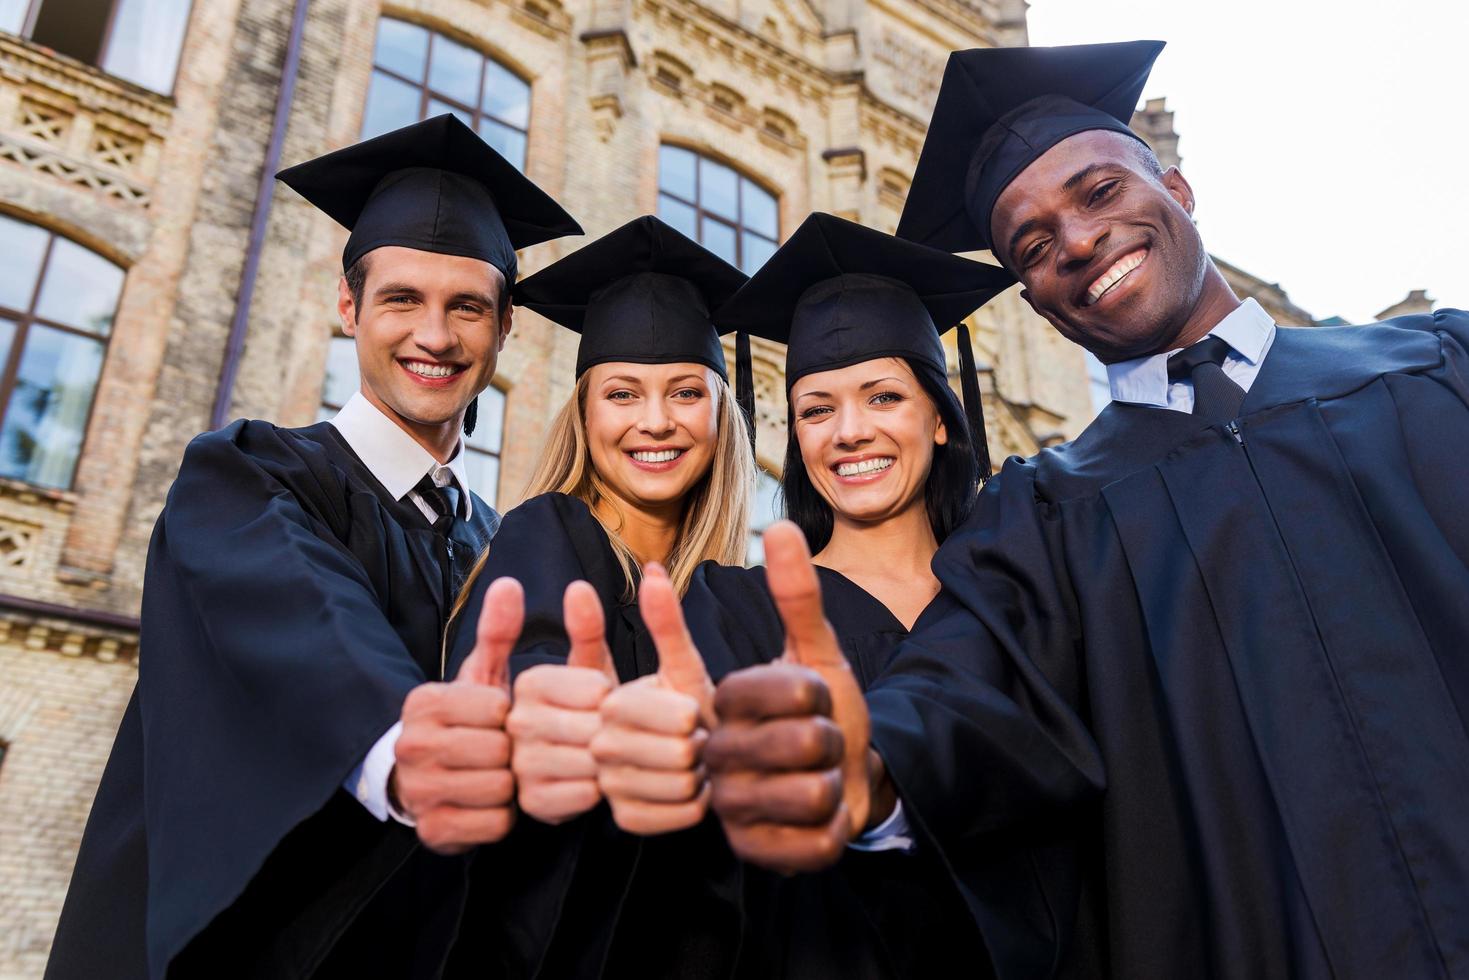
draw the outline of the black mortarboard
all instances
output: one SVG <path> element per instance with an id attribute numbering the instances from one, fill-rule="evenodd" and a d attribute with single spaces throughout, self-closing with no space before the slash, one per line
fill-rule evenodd
<path id="1" fill-rule="evenodd" d="M 897 234 L 904 238 L 954 252 L 991 248 L 991 214 L 1001 191 L 1030 164 L 1062 140 L 1088 130 L 1110 130 L 1135 137 L 1128 126 L 1154 62 L 1165 42 L 1131 42 L 1051 47 L 977 49 L 954 52 L 950 56 Z"/>
<path id="2" fill-rule="evenodd" d="M 594 365 L 605 362 L 662 363 L 692 362 L 706 365 L 728 379 L 723 349 L 710 312 L 727 301 L 747 279 L 744 273 L 654 216 L 645 214 L 559 260 L 516 285 L 514 301 L 582 335 L 575 369 L 578 377 Z M 749 379 L 748 340 L 741 343 L 737 399 L 749 418 L 753 408 L 753 383 Z"/>
<path id="3" fill-rule="evenodd" d="M 897 356 L 947 379 L 946 361 L 940 335 L 1016 281 L 1006 270 L 898 238 L 828 214 L 814 212 L 716 315 L 723 330 L 735 329 L 787 344 L 786 389 L 802 376 L 882 357 Z M 982 408 L 968 330 L 960 333 L 961 378 L 965 409 L 984 475 L 989 472 Z"/>
<path id="4" fill-rule="evenodd" d="M 486 260 L 513 283 L 517 272 L 516 250 L 565 235 L 583 233 L 574 218 L 456 117 L 445 113 L 282 170 L 277 177 L 351 232 L 342 257 L 344 270 L 374 248 L 391 245 Z"/>

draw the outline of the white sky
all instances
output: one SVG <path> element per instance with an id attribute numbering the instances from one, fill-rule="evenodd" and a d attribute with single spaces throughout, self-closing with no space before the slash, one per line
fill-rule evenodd
<path id="1" fill-rule="evenodd" d="M 1029 16 L 1030 42 L 1036 46 L 1155 38 L 1166 42 L 1144 97 L 1166 96 L 1180 140 L 1183 169 L 1198 197 L 1196 216 L 1208 250 L 1253 274 L 1281 284 L 1295 302 L 1318 317 L 1338 314 L 1359 323 L 1420 287 L 1441 306 L 1469 307 L 1469 0 L 1395 0 L 1390 3 L 1317 0 L 1032 0 Z"/>

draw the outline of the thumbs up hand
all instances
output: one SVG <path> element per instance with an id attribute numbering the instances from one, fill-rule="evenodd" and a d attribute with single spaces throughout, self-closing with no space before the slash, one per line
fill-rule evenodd
<path id="1" fill-rule="evenodd" d="M 646 835 L 665 833 L 698 825 L 706 812 L 709 792 L 701 757 L 713 719 L 712 705 L 714 689 L 701 658 L 687 630 L 678 597 L 665 570 L 655 563 L 648 565 L 639 592 L 640 611 L 659 654 L 659 672 L 622 685 L 606 697 L 601 706 L 602 727 L 590 746 L 598 764 L 598 784 L 611 805 L 615 822 L 625 831 Z"/>
<path id="2" fill-rule="evenodd" d="M 505 725 L 513 740 L 511 764 L 518 786 L 519 808 L 544 823 L 559 824 L 591 809 L 601 800 L 596 764 L 589 747 L 601 724 L 600 706 L 617 681 L 606 639 L 604 614 L 595 589 L 585 581 L 570 583 L 563 596 L 563 621 L 571 645 L 567 664 L 544 664 L 528 668 L 516 678 L 513 703 Z"/>
<path id="3" fill-rule="evenodd" d="M 389 791 L 398 808 L 414 819 L 419 838 L 427 847 L 441 853 L 458 853 L 478 844 L 498 841 L 508 835 L 514 819 L 514 782 L 510 767 L 510 743 L 504 728 L 510 703 L 507 665 L 510 652 L 520 633 L 524 614 L 524 593 L 518 581 L 504 577 L 489 585 L 477 626 L 475 646 L 452 683 L 424 683 L 410 692 L 402 709 L 402 731 L 395 747 L 396 763 L 389 779 Z"/>
<path id="4" fill-rule="evenodd" d="M 869 722 L 865 701 L 822 609 L 819 582 L 801 531 L 786 520 L 770 526 L 764 537 L 769 588 L 786 631 L 785 651 L 779 661 L 730 673 L 718 686 L 714 704 L 720 721 L 704 751 L 712 782 L 712 803 L 734 852 L 745 860 L 786 873 L 821 869 L 838 861 L 847 843 L 866 826 L 870 809 Z"/>

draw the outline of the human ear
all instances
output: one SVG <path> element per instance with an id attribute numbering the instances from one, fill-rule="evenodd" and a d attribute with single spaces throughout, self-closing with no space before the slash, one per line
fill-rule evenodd
<path id="1" fill-rule="evenodd" d="M 342 276 L 339 280 L 339 292 L 337 304 L 337 311 L 341 328 L 344 335 L 350 337 L 354 337 L 358 312 L 352 293 L 346 281 L 346 277 Z"/>
<path id="2" fill-rule="evenodd" d="M 1177 166 L 1169 168 L 1164 174 L 1161 182 L 1165 189 L 1183 209 L 1187 213 L 1192 216 L 1195 206 L 1195 196 L 1190 185 Z"/>

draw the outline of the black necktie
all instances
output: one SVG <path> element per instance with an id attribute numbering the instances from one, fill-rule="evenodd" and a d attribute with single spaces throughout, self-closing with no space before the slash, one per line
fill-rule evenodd
<path id="1" fill-rule="evenodd" d="M 1227 342 L 1218 337 L 1209 336 L 1174 355 L 1168 361 L 1168 376 L 1171 381 L 1191 380 L 1194 391 L 1194 405 L 1192 414 L 1215 424 L 1227 423 L 1237 417 L 1246 392 L 1225 374 L 1222 365 L 1231 349 Z"/>
<path id="2" fill-rule="evenodd" d="M 448 538 L 459 511 L 459 490 L 452 481 L 444 487 L 437 486 L 429 475 L 425 475 L 413 489 L 428 503 L 437 516 L 433 523 L 434 530 L 444 537 Z"/>

